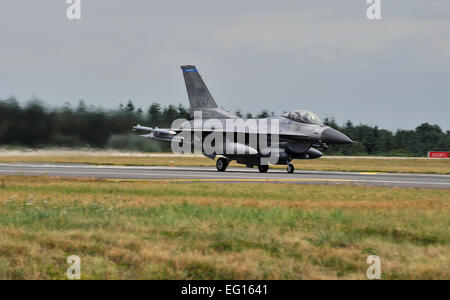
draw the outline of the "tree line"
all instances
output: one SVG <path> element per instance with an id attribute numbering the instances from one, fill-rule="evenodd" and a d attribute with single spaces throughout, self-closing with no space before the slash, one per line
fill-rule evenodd
<path id="1" fill-rule="evenodd" d="M 181 118 L 189 120 L 189 109 L 180 104 L 179 106 L 169 105 L 164 107 L 155 102 L 146 110 L 136 107 L 131 100 L 116 109 L 106 110 L 100 107 L 87 105 L 81 100 L 75 108 L 68 104 L 55 108 L 51 108 L 38 100 L 31 100 L 22 106 L 15 98 L 0 100 L 0 146 L 25 147 L 37 148 L 44 147 L 83 147 L 106 148 L 147 151 L 169 151 L 171 146 L 167 143 L 162 143 L 139 138 L 131 132 L 131 126 L 138 123 L 143 125 L 162 128 L 171 126 L 173 120 Z M 374 126 L 360 124 L 356 125 L 349 121 L 342 125 L 337 124 L 334 120 L 327 118 L 324 123 L 343 132 L 358 143 L 351 145 L 339 146 L 331 145 L 325 152 L 326 154 L 353 155 L 421 156 L 425 156 L 429 150 L 450 150 L 450 131 L 445 132 L 437 125 L 426 123 L 420 125 L 414 130 L 398 130 L 394 132 Z M 236 112 L 237 116 L 264 118 L 274 114 L 264 110 L 258 114 Z"/>

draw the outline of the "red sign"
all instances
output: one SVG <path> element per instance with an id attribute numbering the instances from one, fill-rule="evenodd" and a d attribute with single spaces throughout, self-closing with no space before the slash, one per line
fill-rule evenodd
<path id="1" fill-rule="evenodd" d="M 428 158 L 449 158 L 449 152 L 432 151 L 428 152 Z"/>

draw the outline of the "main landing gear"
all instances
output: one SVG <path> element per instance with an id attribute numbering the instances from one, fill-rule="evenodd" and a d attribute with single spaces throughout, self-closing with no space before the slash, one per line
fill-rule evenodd
<path id="1" fill-rule="evenodd" d="M 267 173 L 269 168 L 269 165 L 258 165 L 258 169 L 260 173 Z"/>
<path id="2" fill-rule="evenodd" d="M 291 174 L 294 173 L 295 168 L 294 167 L 291 163 L 288 163 L 287 168 L 287 173 Z"/>
<path id="3" fill-rule="evenodd" d="M 230 160 L 226 158 L 222 157 L 220 157 L 216 162 L 216 167 L 219 172 L 225 172 L 229 164 Z M 258 169 L 260 173 L 267 173 L 269 169 L 269 165 L 258 165 Z M 287 173 L 291 174 L 294 173 L 295 168 L 294 167 L 291 163 L 288 163 L 287 166 Z"/>
<path id="4" fill-rule="evenodd" d="M 226 158 L 221 157 L 221 158 L 218 159 L 216 163 L 216 167 L 219 172 L 224 172 L 228 166 L 229 162 Z"/>

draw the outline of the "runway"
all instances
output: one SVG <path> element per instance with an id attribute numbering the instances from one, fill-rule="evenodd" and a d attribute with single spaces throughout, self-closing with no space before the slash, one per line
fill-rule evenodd
<path id="1" fill-rule="evenodd" d="M 219 172 L 213 167 L 184 167 L 160 166 L 148 167 L 126 166 L 110 166 L 67 164 L 42 164 L 26 163 L 8 164 L 0 163 L 0 175 L 48 176 L 71 177 L 100 178 L 116 182 L 131 181 L 197 182 L 255 182 L 262 183 L 266 182 L 300 184 L 354 185 L 396 187 L 421 188 L 450 189 L 450 175 L 418 174 L 355 172 L 332 172 L 296 170 L 295 174 L 288 174 L 282 169 L 271 169 L 268 173 L 262 174 L 256 169 L 249 169 L 233 167 L 229 167 L 226 172 Z"/>

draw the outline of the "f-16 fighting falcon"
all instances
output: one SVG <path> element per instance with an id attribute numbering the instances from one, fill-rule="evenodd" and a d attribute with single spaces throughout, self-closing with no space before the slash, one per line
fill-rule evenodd
<path id="1" fill-rule="evenodd" d="M 324 125 L 314 113 L 304 110 L 298 110 L 283 114 L 280 116 L 263 119 L 242 119 L 230 112 L 219 108 L 205 84 L 196 67 L 192 65 L 181 66 L 190 104 L 190 112 L 191 120 L 179 120 L 173 123 L 170 129 L 153 128 L 137 125 L 132 127 L 134 131 L 145 132 L 141 136 L 147 138 L 163 141 L 172 142 L 172 151 L 182 153 L 190 151 L 200 152 L 207 157 L 213 159 L 218 158 L 216 162 L 217 170 L 221 172 L 225 171 L 230 162 L 234 160 L 239 164 L 243 164 L 250 168 L 257 166 L 261 173 L 267 172 L 270 164 L 286 165 L 288 174 L 294 172 L 294 166 L 290 163 L 294 159 L 316 159 L 324 155 L 316 148 L 326 148 L 330 144 L 349 144 L 354 142 L 342 133 L 330 127 Z"/>

